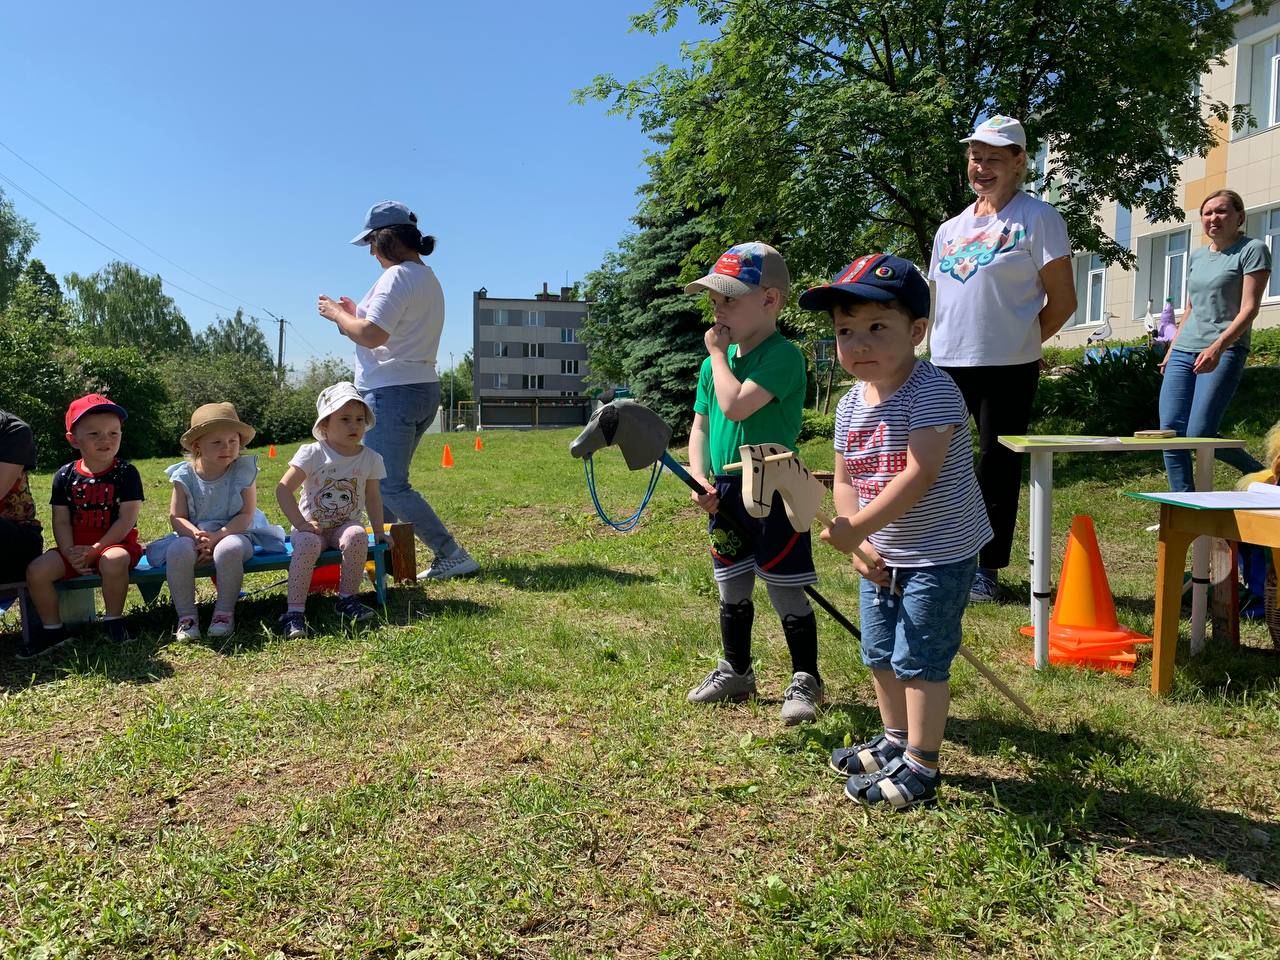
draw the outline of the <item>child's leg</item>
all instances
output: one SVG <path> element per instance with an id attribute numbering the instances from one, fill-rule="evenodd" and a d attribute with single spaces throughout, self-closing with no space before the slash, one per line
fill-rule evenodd
<path id="1" fill-rule="evenodd" d="M 754 616 L 754 607 L 751 599 L 755 581 L 754 571 L 750 568 L 731 579 L 717 580 L 720 596 L 720 621 L 724 658 L 737 674 L 746 674 L 752 668 L 752 645 L 751 638 Z"/>
<path id="2" fill-rule="evenodd" d="M 948 715 L 950 696 L 948 681 L 933 682 L 922 680 L 911 680 L 904 683 L 909 737 L 907 757 L 929 770 L 936 771 Z"/>
<path id="3" fill-rule="evenodd" d="M 253 554 L 253 545 L 247 536 L 236 534 L 224 538 L 215 545 L 213 552 L 213 558 L 217 579 L 217 596 L 214 613 L 231 614 L 239 598 L 244 576 L 244 564 Z"/>
<path id="4" fill-rule="evenodd" d="M 319 535 L 303 531 L 294 531 L 292 535 L 292 558 L 290 563 L 287 595 L 288 611 L 304 611 L 313 572 L 322 547 L 322 541 Z"/>
<path id="5" fill-rule="evenodd" d="M 330 544 L 337 547 L 342 553 L 342 560 L 339 587 L 339 597 L 352 596 L 359 592 L 368 556 L 368 536 L 363 526 L 358 523 L 350 523 L 328 532 L 327 538 Z"/>
<path id="6" fill-rule="evenodd" d="M 904 686 L 894 673 L 893 662 L 895 641 L 901 609 L 899 601 L 887 587 L 880 587 L 863 577 L 860 586 L 860 620 L 862 632 L 862 662 L 871 669 L 878 707 L 884 729 L 884 736 L 892 747 L 902 749 L 907 741 L 908 717 Z"/>
<path id="7" fill-rule="evenodd" d="M 781 621 L 791 657 L 793 673 L 803 672 L 813 676 L 821 685 L 821 678 L 818 671 L 816 618 L 802 587 L 781 585 L 766 582 L 769 598 Z"/>
<path id="8" fill-rule="evenodd" d="M 65 561 L 57 548 L 46 552 L 31 562 L 27 569 L 27 580 L 28 592 L 42 622 L 47 629 L 61 626 L 58 600 L 54 584 L 66 576 Z"/>
<path id="9" fill-rule="evenodd" d="M 108 547 L 103 551 L 98 560 L 97 569 L 102 581 L 102 590 L 104 606 L 104 619 L 120 618 L 123 614 L 129 583 L 129 578 L 132 565 L 130 553 L 123 547 L 117 545 Z"/>
<path id="10" fill-rule="evenodd" d="M 194 541 L 186 537 L 179 537 L 168 544 L 164 557 L 166 577 L 177 616 L 179 620 L 187 617 L 194 618 L 196 613 L 194 578 L 194 568 L 196 560 L 196 549 Z"/>

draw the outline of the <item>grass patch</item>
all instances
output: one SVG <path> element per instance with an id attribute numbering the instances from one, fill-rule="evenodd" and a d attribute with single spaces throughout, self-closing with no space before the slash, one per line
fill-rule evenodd
<path id="1" fill-rule="evenodd" d="M 1147 659 L 1131 678 L 1031 668 L 1017 627 L 1026 621 L 1025 528 L 1017 535 L 1010 587 L 1024 602 L 969 611 L 965 639 L 1038 710 L 1031 725 L 959 662 L 944 761 L 948 777 L 938 809 L 898 816 L 853 807 L 824 766 L 829 749 L 877 730 L 873 695 L 853 640 L 820 614 L 821 661 L 832 702 L 815 726 L 786 730 L 776 718 L 788 667 L 780 626 L 762 605 L 756 628 L 761 701 L 731 709 L 691 710 L 683 698 L 719 652 L 716 610 L 700 516 L 676 481 L 664 478 L 640 528 L 620 536 L 597 523 L 565 432 L 486 434 L 483 452 L 458 442 L 455 469 L 438 468 L 443 437 L 424 440 L 414 478 L 483 567 L 475 579 L 394 589 L 383 619 L 358 632 L 341 631 L 324 598 L 312 598 L 313 637 L 286 643 L 271 630 L 284 598 L 270 577 L 251 578 L 231 642 L 172 643 L 168 601 L 129 610 L 143 642 L 121 651 L 90 635 L 68 657 L 35 666 L 0 657 L 0 955 L 18 957 L 874 957 L 1280 957 L 1280 666 L 1273 657 L 1215 647 L 1188 663 L 1185 632 L 1172 697 L 1151 700 Z M 1120 494 L 1164 486 L 1159 457 L 1098 455 L 1058 458 L 1054 556 L 1059 559 L 1072 513 L 1092 514 L 1123 620 L 1151 630 L 1155 511 Z M 630 512 L 646 481 L 607 451 L 596 458 L 601 493 L 612 513 Z M 167 461 L 144 461 L 144 537 L 164 532 Z M 855 580 L 839 556 L 818 552 L 822 591 L 856 620 Z M 292 450 L 263 459 L 262 492 L 278 478 Z M 803 452 L 815 468 L 830 464 L 829 440 L 816 437 Z M 1267 645 L 1263 627 L 1244 624 L 1245 647 Z"/>

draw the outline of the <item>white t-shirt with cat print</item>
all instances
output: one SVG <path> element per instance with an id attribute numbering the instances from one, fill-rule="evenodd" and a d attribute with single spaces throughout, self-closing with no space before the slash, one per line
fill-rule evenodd
<path id="1" fill-rule="evenodd" d="M 317 442 L 301 446 L 289 463 L 305 474 L 299 505 L 304 517 L 326 529 L 335 528 L 352 521 L 363 523 L 365 512 L 365 492 L 367 480 L 386 478 L 386 472 L 382 456 L 368 447 L 362 447 L 358 455 L 342 456 L 326 443 Z"/>

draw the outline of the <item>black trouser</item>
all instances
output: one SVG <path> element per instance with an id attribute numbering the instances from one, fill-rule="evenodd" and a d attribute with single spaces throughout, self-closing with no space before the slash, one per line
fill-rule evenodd
<path id="1" fill-rule="evenodd" d="M 979 567 L 991 569 L 1008 567 L 1021 490 L 1022 456 L 998 444 L 999 435 L 1022 435 L 1027 432 L 1040 371 L 1039 360 L 1024 364 L 1000 366 L 942 367 L 955 381 L 977 426 L 979 437 L 979 449 L 975 470 L 994 536 L 979 552 Z"/>
<path id="2" fill-rule="evenodd" d="M 0 583 L 25 581 L 27 565 L 43 552 L 42 531 L 28 524 L 20 524 L 7 519 L 0 519 Z"/>

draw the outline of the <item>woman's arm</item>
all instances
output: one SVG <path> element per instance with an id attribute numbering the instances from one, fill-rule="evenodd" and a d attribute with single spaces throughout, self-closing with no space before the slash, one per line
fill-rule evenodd
<path id="1" fill-rule="evenodd" d="M 1062 257 L 1048 263 L 1039 272 L 1041 282 L 1046 292 L 1046 301 L 1039 314 L 1039 320 L 1042 343 L 1058 333 L 1077 308 L 1077 300 L 1070 258 Z"/>
<path id="2" fill-rule="evenodd" d="M 1218 365 L 1222 352 L 1231 346 L 1248 331 L 1259 310 L 1262 297 L 1269 281 L 1270 271 L 1263 270 L 1246 274 L 1243 278 L 1240 309 L 1233 320 L 1211 345 L 1200 352 L 1193 365 L 1193 371 L 1198 374 L 1211 372 Z"/>
<path id="3" fill-rule="evenodd" d="M 389 333 L 374 323 L 357 315 L 352 301 L 345 297 L 340 301 L 335 301 L 321 294 L 318 301 L 319 313 L 336 324 L 342 333 L 358 345 L 372 350 L 383 345 L 389 340 Z"/>

